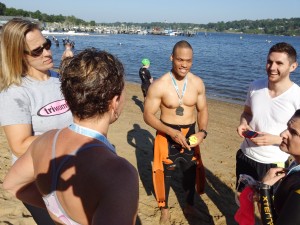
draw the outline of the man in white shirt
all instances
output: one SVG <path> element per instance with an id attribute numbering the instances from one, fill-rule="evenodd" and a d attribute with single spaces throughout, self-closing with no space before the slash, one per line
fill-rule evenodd
<path id="1" fill-rule="evenodd" d="M 243 133 L 248 130 L 252 130 L 258 132 L 258 136 L 251 138 L 245 138 L 236 156 L 236 171 L 237 181 L 241 173 L 252 176 L 256 180 L 261 180 L 269 169 L 273 167 L 285 167 L 289 155 L 279 150 L 279 146 L 282 140 L 280 133 L 287 128 L 287 123 L 296 110 L 300 108 L 300 87 L 290 80 L 290 73 L 294 71 L 298 67 L 296 50 L 289 43 L 277 43 L 271 47 L 268 54 L 266 66 L 267 78 L 260 79 L 255 81 L 250 85 L 247 96 L 243 113 L 241 114 L 240 123 L 237 129 L 238 134 L 242 137 L 244 137 Z M 243 186 L 239 184 L 238 191 L 242 190 Z"/>

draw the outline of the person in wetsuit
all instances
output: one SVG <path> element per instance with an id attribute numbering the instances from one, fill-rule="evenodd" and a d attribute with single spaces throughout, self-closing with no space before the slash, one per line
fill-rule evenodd
<path id="1" fill-rule="evenodd" d="M 201 78 L 190 72 L 193 60 L 193 50 L 190 44 L 186 41 L 180 41 L 175 44 L 170 58 L 172 62 L 172 69 L 150 85 L 145 102 L 144 113 L 144 119 L 146 123 L 157 130 L 157 134 L 154 145 L 153 176 L 154 187 L 156 196 L 161 212 L 160 224 L 168 224 L 170 221 L 170 216 L 168 208 L 168 197 L 170 186 L 170 182 L 174 169 L 180 167 L 183 172 L 183 187 L 187 195 L 186 204 L 184 211 L 185 214 L 193 214 L 197 213 L 195 209 L 193 200 L 195 191 L 196 173 L 197 162 L 195 161 L 196 153 L 195 148 L 199 149 L 199 145 L 205 138 L 207 134 L 208 113 L 205 90 L 205 86 Z M 186 140 L 189 136 L 194 136 L 196 141 L 189 145 Z M 161 111 L 160 118 L 156 118 L 156 112 Z M 195 130 L 196 122 L 199 127 Z"/>
<path id="2" fill-rule="evenodd" d="M 2 187 L 26 203 L 47 209 L 52 219 L 58 224 L 85 224 L 134 225 L 137 216 L 138 200 L 138 174 L 136 169 L 125 159 L 117 155 L 114 147 L 107 139 L 109 126 L 119 118 L 125 102 L 124 79 L 124 69 L 122 63 L 115 57 L 109 53 L 91 48 L 83 51 L 71 58 L 64 59 L 60 67 L 61 83 L 61 89 L 72 113 L 74 122 L 68 127 L 47 132 L 36 139 L 22 157 L 17 160 L 6 176 Z"/>
<path id="3" fill-rule="evenodd" d="M 148 90 L 148 89 L 150 85 L 153 81 L 153 77 L 152 77 L 150 72 L 149 70 L 150 64 L 150 60 L 146 58 L 145 58 L 141 61 L 142 65 L 142 66 L 139 71 L 139 75 L 142 83 L 141 84 L 141 89 L 143 93 L 144 98 L 145 100 Z"/>
<path id="4" fill-rule="evenodd" d="M 292 162 L 288 169 L 280 168 L 271 168 L 267 173 L 260 184 L 259 189 L 261 209 L 261 214 L 263 225 L 269 224 L 284 225 L 293 225 L 300 224 L 300 148 L 300 110 L 298 109 L 289 121 L 287 129 L 280 134 L 282 141 L 279 147 L 282 151 L 290 154 L 294 158 L 294 162 Z M 272 194 L 274 194 L 274 201 L 272 198 Z"/>

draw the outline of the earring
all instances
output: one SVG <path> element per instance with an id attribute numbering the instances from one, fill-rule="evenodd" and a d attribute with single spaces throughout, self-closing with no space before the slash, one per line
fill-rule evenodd
<path id="1" fill-rule="evenodd" d="M 115 119 L 118 119 L 119 116 L 117 112 L 114 113 Z"/>

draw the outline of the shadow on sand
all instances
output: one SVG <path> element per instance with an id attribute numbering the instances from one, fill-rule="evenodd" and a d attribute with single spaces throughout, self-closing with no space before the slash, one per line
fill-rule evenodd
<path id="1" fill-rule="evenodd" d="M 137 106 L 139 106 L 139 107 L 142 113 L 143 111 L 144 113 L 144 106 L 143 101 L 139 100 L 137 96 L 132 96 L 132 100 L 134 101 Z"/>
<path id="2" fill-rule="evenodd" d="M 142 183 L 148 196 L 154 193 L 153 189 L 152 180 L 152 167 L 151 162 L 153 158 L 153 148 L 154 138 L 150 132 L 144 129 L 141 129 L 140 125 L 136 124 L 134 124 L 132 130 L 128 131 L 127 136 L 127 141 L 131 146 L 135 147 L 135 151 L 137 162 L 137 167 L 140 177 Z"/>

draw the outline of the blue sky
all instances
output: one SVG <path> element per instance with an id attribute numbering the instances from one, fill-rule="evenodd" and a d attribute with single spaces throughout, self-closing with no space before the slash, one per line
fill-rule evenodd
<path id="1" fill-rule="evenodd" d="M 34 11 L 38 10 L 49 15 L 57 15 L 61 14 L 65 16 L 72 16 L 88 21 L 93 20 L 100 23 L 105 22 L 184 22 L 202 24 L 206 24 L 210 22 L 230 21 L 246 19 L 252 20 L 263 19 L 285 18 L 300 17 L 300 0 L 286 0 L 282 1 L 278 0 L 146 0 L 55 0 L 50 0 L 46 1 L 38 0 L 0 0 L 7 8 L 12 7 L 29 11 Z"/>

